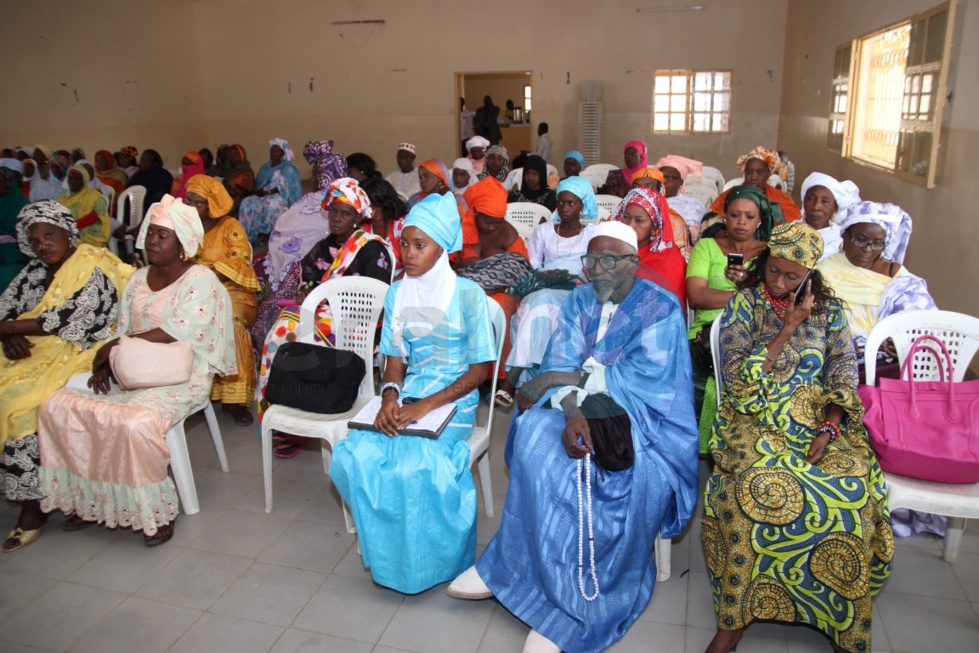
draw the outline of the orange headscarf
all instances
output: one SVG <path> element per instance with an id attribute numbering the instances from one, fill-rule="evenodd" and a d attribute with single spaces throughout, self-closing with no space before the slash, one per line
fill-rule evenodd
<path id="1" fill-rule="evenodd" d="M 475 217 L 476 212 L 495 218 L 505 218 L 507 209 L 507 193 L 502 183 L 495 178 L 488 176 L 466 190 L 463 196 L 468 208 L 462 221 L 464 244 L 473 244 L 479 241 L 479 237 Z"/>
<path id="2" fill-rule="evenodd" d="M 446 188 L 451 188 L 451 184 L 447 167 L 440 161 L 436 159 L 429 159 L 420 164 L 420 167 L 424 168 L 439 178 L 443 183 Z"/>

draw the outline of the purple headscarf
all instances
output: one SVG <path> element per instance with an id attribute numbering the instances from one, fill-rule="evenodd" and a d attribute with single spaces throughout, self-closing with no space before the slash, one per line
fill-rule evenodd
<path id="1" fill-rule="evenodd" d="M 311 141 L 306 143 L 303 150 L 303 155 L 307 162 L 314 166 L 314 172 L 317 176 L 318 189 L 325 189 L 335 180 L 347 176 L 347 165 L 346 158 L 341 154 L 332 152 L 334 143 L 331 139 L 324 141 Z"/>

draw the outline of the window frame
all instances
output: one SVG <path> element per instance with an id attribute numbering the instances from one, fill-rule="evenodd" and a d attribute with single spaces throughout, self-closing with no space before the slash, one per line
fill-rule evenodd
<path id="1" fill-rule="evenodd" d="M 834 76 L 831 82 L 829 107 L 826 133 L 828 150 L 858 164 L 885 172 L 905 181 L 931 189 L 936 187 L 943 128 L 943 121 L 949 93 L 948 81 L 957 5 L 957 0 L 950 0 L 934 7 L 855 38 L 848 43 L 834 48 Z M 854 155 L 854 140 L 857 118 L 857 104 L 861 83 L 868 83 L 861 76 L 860 63 L 864 48 L 874 37 L 908 25 L 913 39 L 915 25 L 923 24 L 927 33 L 927 20 L 944 12 L 947 13 L 940 61 L 936 62 L 905 64 L 904 73 L 905 89 L 912 76 L 937 70 L 938 74 L 934 94 L 933 116 L 930 120 L 906 118 L 907 95 L 902 95 L 902 115 L 898 129 L 898 144 L 893 165 L 888 167 Z M 927 150 L 928 169 L 924 176 L 912 173 L 913 163 L 902 162 L 902 140 L 909 135 L 913 137 L 921 132 L 932 135 Z M 846 85 L 846 103 L 842 144 L 838 150 L 832 146 L 833 123 L 841 115 L 833 110 L 841 82 Z M 848 76 L 837 75 L 836 58 L 847 47 L 851 48 Z"/>
<path id="2" fill-rule="evenodd" d="M 733 91 L 733 69 L 696 70 L 692 69 L 658 69 L 653 71 L 651 101 L 650 126 L 651 133 L 659 135 L 695 135 L 730 134 L 732 125 Z M 727 76 L 727 89 L 718 90 L 698 91 L 710 94 L 712 106 L 716 95 L 727 94 L 727 111 L 715 110 L 713 106 L 707 111 L 698 111 L 694 108 L 695 82 L 697 74 L 708 74 L 712 76 L 722 74 Z M 681 76 L 686 77 L 686 90 L 682 93 L 656 93 L 657 78 L 664 77 L 669 79 Z M 694 114 L 707 114 L 712 125 L 715 116 L 721 116 L 722 121 L 726 120 L 726 130 L 696 130 L 694 126 Z M 685 97 L 683 111 L 673 111 L 672 102 L 666 111 L 657 111 L 656 104 L 657 97 Z M 684 129 L 674 129 L 670 128 L 658 130 L 656 126 L 656 115 L 667 115 L 668 123 L 672 123 L 672 116 L 683 114 L 684 120 Z"/>

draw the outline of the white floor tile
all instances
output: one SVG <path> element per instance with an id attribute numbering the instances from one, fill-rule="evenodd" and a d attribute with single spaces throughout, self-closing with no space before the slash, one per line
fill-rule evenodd
<path id="1" fill-rule="evenodd" d="M 374 585 L 368 578 L 354 578 L 332 575 L 322 585 L 293 623 L 295 628 L 376 644 L 404 599 L 403 595 Z"/>
<path id="2" fill-rule="evenodd" d="M 255 563 L 209 608 L 210 612 L 228 615 L 242 619 L 282 626 L 288 626 L 325 579 L 325 574 L 275 565 Z"/>
<path id="3" fill-rule="evenodd" d="M 278 538 L 258 556 L 258 561 L 327 573 L 333 569 L 350 549 L 355 548 L 356 535 L 346 533 L 345 529 L 333 524 L 323 524 L 315 522 L 296 520 L 288 526 Z"/>
<path id="4" fill-rule="evenodd" d="M 652 597 L 646 609 L 640 616 L 640 620 L 679 625 L 686 625 L 688 583 L 690 574 L 682 576 L 678 573 L 671 577 L 667 582 L 656 582 Z"/>
<path id="5" fill-rule="evenodd" d="M 686 629 L 684 626 L 641 621 L 636 621 L 622 639 L 607 649 L 611 653 L 657 653 L 678 652 L 684 650 Z"/>
<path id="6" fill-rule="evenodd" d="M 9 641 L 57 651 L 64 651 L 85 634 L 107 614 L 126 599 L 126 595 L 70 583 L 62 582 L 28 605 L 0 627 L 0 641 Z"/>
<path id="7" fill-rule="evenodd" d="M 371 644 L 354 640 L 345 639 L 314 633 L 296 630 L 286 630 L 272 648 L 270 653 L 369 653 L 373 650 Z"/>
<path id="8" fill-rule="evenodd" d="M 936 548 L 905 547 L 896 551 L 890 577 L 885 586 L 886 592 L 960 600 L 966 599 L 965 595 L 956 578 L 951 566 L 942 559 L 941 549 Z"/>
<path id="9" fill-rule="evenodd" d="M 178 548 L 171 546 L 146 547 L 141 538 L 127 538 L 114 542 L 95 555 L 67 578 L 71 582 L 129 594 L 136 590 L 165 565 L 179 552 Z"/>
<path id="10" fill-rule="evenodd" d="M 283 628 L 211 613 L 206 613 L 169 649 L 169 653 L 267 653 L 284 632 Z"/>
<path id="11" fill-rule="evenodd" d="M 975 651 L 978 631 L 975 609 L 968 602 L 918 596 L 885 593 L 875 599 L 893 653 L 919 653 L 923 651 Z"/>
<path id="12" fill-rule="evenodd" d="M 520 651 L 529 631 L 529 627 L 514 616 L 501 605 L 496 604 L 476 653 L 496 653 L 504 651 Z"/>
<path id="13" fill-rule="evenodd" d="M 86 635 L 72 647 L 72 653 L 130 653 L 136 651 L 143 653 L 165 653 L 176 640 L 199 619 L 202 613 L 196 610 L 168 605 L 131 596 L 90 629 Z"/>
<path id="14" fill-rule="evenodd" d="M 19 573 L 15 567 L 2 570 L 2 582 L 0 582 L 0 626 L 31 603 L 57 585 L 59 581 L 41 576 Z"/>
<path id="15" fill-rule="evenodd" d="M 467 601 L 450 598 L 445 593 L 446 585 L 442 584 L 420 594 L 406 597 L 377 643 L 420 653 L 474 653 L 482 638 L 495 606 L 493 601 Z"/>
<path id="16" fill-rule="evenodd" d="M 230 509 L 219 517 L 188 545 L 192 548 L 212 552 L 245 557 L 253 559 L 274 541 L 293 520 L 275 514 L 269 515 L 263 512 L 259 514 Z"/>
<path id="17" fill-rule="evenodd" d="M 134 594 L 142 597 L 191 608 L 207 610 L 253 563 L 246 559 L 190 550 L 180 550 L 169 563 L 141 586 Z"/>

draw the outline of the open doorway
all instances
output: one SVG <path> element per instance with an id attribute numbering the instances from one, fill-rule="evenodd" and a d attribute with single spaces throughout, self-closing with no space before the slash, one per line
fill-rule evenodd
<path id="1" fill-rule="evenodd" d="M 492 141 L 498 140 L 507 150 L 511 159 L 523 152 L 533 150 L 533 136 L 530 124 L 532 108 L 532 76 L 530 71 L 456 73 L 456 116 L 460 115 L 458 98 L 464 98 L 467 111 L 475 114 L 483 106 L 485 97 L 489 95 L 494 106 L 499 109 L 497 122 L 498 136 L 481 133 Z M 463 143 L 473 134 L 463 134 L 462 120 L 457 120 L 457 129 L 460 151 L 464 152 Z M 474 121 L 474 132 L 478 134 L 482 131 Z M 493 132 L 487 124 L 488 134 Z M 512 105 L 513 109 L 508 109 L 508 102 Z M 480 117 L 489 112 L 480 112 Z"/>

